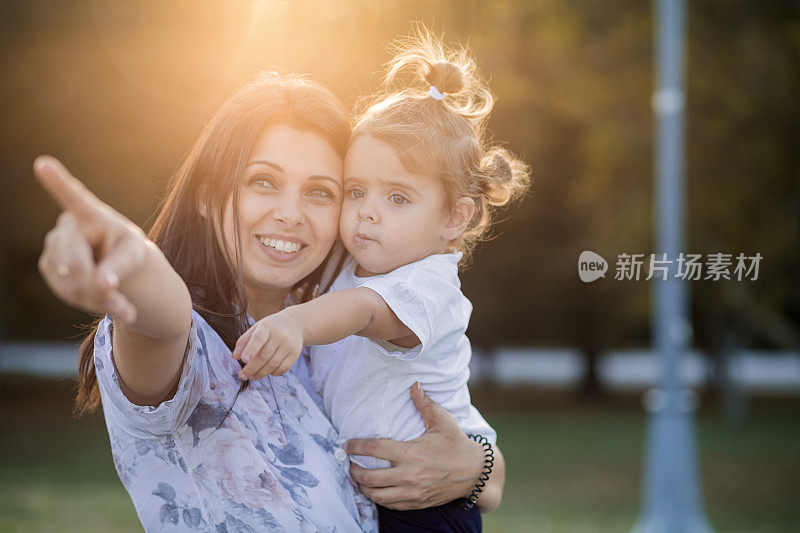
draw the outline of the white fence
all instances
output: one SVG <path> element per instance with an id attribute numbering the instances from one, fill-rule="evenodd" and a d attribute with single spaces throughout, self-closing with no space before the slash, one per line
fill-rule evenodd
<path id="1" fill-rule="evenodd" d="M 474 353 L 471 365 L 472 382 L 491 381 L 504 384 L 530 384 L 539 388 L 566 389 L 578 387 L 588 371 L 587 360 L 580 351 L 568 349 L 497 349 L 490 357 L 478 352 Z M 724 371 L 730 383 L 745 392 L 772 395 L 800 396 L 800 351 L 763 351 L 743 350 L 732 353 L 726 358 Z M 657 386 L 661 372 L 661 362 L 653 350 L 640 349 L 608 351 L 600 354 L 597 363 L 598 382 L 608 392 L 638 392 Z M 680 376 L 687 387 L 702 388 L 715 380 L 713 362 L 701 351 L 689 351 L 681 360 Z"/>
<path id="2" fill-rule="evenodd" d="M 500 348 L 490 355 L 475 351 L 470 366 L 472 382 L 486 381 L 512 385 L 532 385 L 538 388 L 567 389 L 578 387 L 589 368 L 581 351 L 570 349 L 523 348 Z M 745 350 L 730 354 L 726 359 L 726 374 L 730 382 L 746 392 L 773 395 L 800 395 L 800 352 L 789 351 L 775 352 Z M 74 376 L 77 368 L 75 347 L 64 343 L 5 343 L 0 345 L 0 373 L 26 374 L 53 378 Z M 600 354 L 597 364 L 598 381 L 603 388 L 611 392 L 633 392 L 642 391 L 657 385 L 660 372 L 660 361 L 651 349 L 610 351 Z M 687 386 L 700 389 L 714 379 L 714 368 L 705 353 L 691 350 L 683 357 L 680 374 Z"/>

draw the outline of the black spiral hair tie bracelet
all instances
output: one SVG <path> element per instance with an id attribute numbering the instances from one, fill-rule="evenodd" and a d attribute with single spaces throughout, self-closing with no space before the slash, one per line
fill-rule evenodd
<path id="1" fill-rule="evenodd" d="M 492 446 L 488 439 L 481 435 L 473 435 L 471 434 L 467 437 L 480 443 L 484 449 L 484 468 L 474 488 L 468 497 L 462 503 L 462 507 L 466 510 L 470 510 L 476 503 L 486 484 L 492 471 L 494 464 L 494 454 Z"/>

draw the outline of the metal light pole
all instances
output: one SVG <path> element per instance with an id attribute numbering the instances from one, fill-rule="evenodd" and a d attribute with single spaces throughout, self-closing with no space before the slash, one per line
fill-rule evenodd
<path id="1" fill-rule="evenodd" d="M 662 366 L 660 388 L 649 391 L 645 397 L 645 406 L 649 413 L 644 474 L 643 503 L 634 533 L 681 533 L 710 532 L 711 528 L 703 512 L 698 472 L 698 462 L 692 412 L 696 409 L 697 400 L 693 392 L 683 387 L 679 373 L 679 364 L 691 340 L 692 330 L 688 318 L 688 289 L 685 281 L 676 277 L 672 262 L 665 281 L 654 276 L 654 309 L 652 327 Z M 659 254 L 667 253 L 667 259 L 675 260 L 683 245 L 684 200 L 684 67 L 685 9 L 684 0 L 656 0 L 656 32 L 657 90 L 653 102 L 657 121 L 656 192 L 656 245 Z"/>

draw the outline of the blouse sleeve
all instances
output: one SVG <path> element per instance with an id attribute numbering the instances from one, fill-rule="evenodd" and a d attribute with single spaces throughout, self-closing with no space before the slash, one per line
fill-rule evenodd
<path id="1" fill-rule="evenodd" d="M 113 323 L 107 315 L 99 324 L 94 343 L 94 363 L 105 416 L 114 418 L 117 423 L 133 436 L 145 438 L 168 434 L 184 424 L 209 386 L 209 378 L 207 360 L 207 352 L 202 331 L 198 331 L 198 324 L 205 327 L 205 322 L 200 315 L 193 311 L 191 327 L 177 390 L 172 398 L 163 402 L 156 406 L 142 406 L 131 403 L 121 390 L 112 347 Z"/>

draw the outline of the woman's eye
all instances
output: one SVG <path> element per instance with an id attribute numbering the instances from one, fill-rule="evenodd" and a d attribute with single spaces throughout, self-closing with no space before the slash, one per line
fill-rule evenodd
<path id="1" fill-rule="evenodd" d="M 335 194 L 329 189 L 324 187 L 314 187 L 307 193 L 309 196 L 321 198 L 334 198 Z"/>
<path id="2" fill-rule="evenodd" d="M 348 193 L 349 197 L 353 199 L 359 199 L 363 198 L 365 194 L 364 191 L 358 188 L 353 188 L 348 191 Z"/>
<path id="3" fill-rule="evenodd" d="M 259 175 L 255 176 L 251 179 L 251 183 L 260 187 L 271 188 L 275 188 L 273 180 L 270 176 Z"/>
<path id="4" fill-rule="evenodd" d="M 389 198 L 390 201 L 396 205 L 403 205 L 409 202 L 408 199 L 403 196 L 399 194 L 392 194 Z"/>

